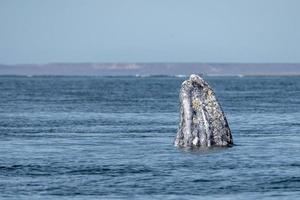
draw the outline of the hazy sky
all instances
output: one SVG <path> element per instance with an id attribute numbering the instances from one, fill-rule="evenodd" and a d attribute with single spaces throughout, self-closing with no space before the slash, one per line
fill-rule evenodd
<path id="1" fill-rule="evenodd" d="M 21 63 L 75 62 L 290 62 L 300 62 L 300 0 L 295 0 L 0 0 L 0 63 L 8 64 Z"/>

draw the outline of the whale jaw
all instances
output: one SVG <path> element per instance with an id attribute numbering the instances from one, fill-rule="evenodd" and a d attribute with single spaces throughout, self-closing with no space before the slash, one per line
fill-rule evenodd
<path id="1" fill-rule="evenodd" d="M 182 84 L 179 97 L 180 99 L 180 119 L 179 128 L 174 143 L 175 146 L 184 147 L 210 147 L 214 146 L 227 147 L 233 145 L 233 141 L 230 129 L 227 120 L 223 111 L 215 96 L 214 92 L 205 80 L 198 75 L 192 74 L 187 81 L 186 79 Z"/>

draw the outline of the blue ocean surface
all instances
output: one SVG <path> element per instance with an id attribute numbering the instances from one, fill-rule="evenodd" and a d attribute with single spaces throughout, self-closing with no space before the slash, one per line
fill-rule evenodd
<path id="1" fill-rule="evenodd" d="M 195 151 L 179 149 L 173 145 L 179 122 L 179 104 L 178 93 L 184 77 L 151 76 L 146 77 L 68 77 L 42 76 L 32 77 L 0 76 L 0 199 L 216 199 L 300 199 L 300 76 L 290 77 L 204 77 L 214 89 L 226 115 L 232 132 L 235 145 L 231 148 L 214 149 Z"/>

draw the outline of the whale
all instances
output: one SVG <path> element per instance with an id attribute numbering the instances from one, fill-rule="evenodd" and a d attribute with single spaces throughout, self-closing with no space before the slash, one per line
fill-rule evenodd
<path id="1" fill-rule="evenodd" d="M 178 147 L 229 147 L 233 145 L 233 138 L 224 112 L 216 97 L 215 93 L 208 83 L 200 76 L 196 74 L 191 74 L 187 80 L 182 83 L 179 96 L 180 104 L 180 116 L 179 127 L 173 144 Z"/>

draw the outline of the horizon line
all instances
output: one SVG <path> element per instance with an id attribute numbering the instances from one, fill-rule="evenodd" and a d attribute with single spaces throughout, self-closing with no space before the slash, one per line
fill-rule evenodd
<path id="1" fill-rule="evenodd" d="M 282 64 L 286 64 L 290 65 L 291 64 L 295 65 L 300 64 L 300 62 L 199 62 L 192 62 L 194 61 L 186 62 L 161 62 L 157 61 L 149 62 L 94 62 L 90 61 L 92 62 L 47 62 L 23 63 L 16 63 L 10 64 L 4 63 L 0 63 L 0 67 L 2 65 L 10 66 L 23 65 L 44 65 L 63 64 L 272 64 L 277 65 Z"/>

